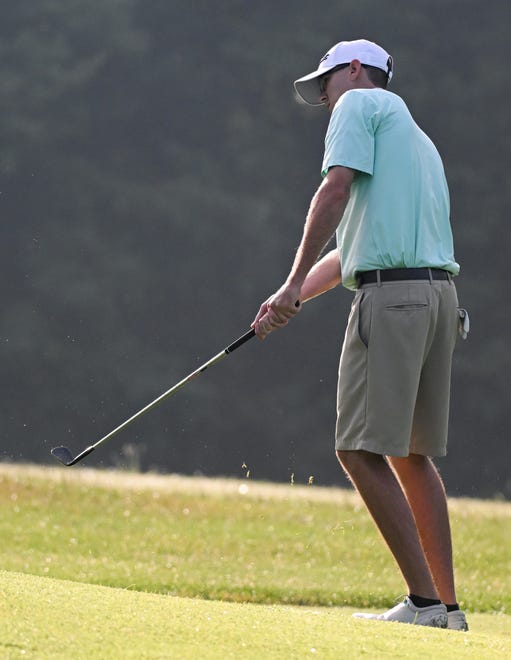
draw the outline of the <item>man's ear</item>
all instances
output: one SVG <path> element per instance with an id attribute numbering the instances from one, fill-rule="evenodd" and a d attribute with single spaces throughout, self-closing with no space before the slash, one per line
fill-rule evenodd
<path id="1" fill-rule="evenodd" d="M 355 80 L 359 77 L 362 70 L 362 65 L 360 61 L 356 59 L 355 59 L 351 61 L 349 68 L 349 75 L 351 80 Z"/>

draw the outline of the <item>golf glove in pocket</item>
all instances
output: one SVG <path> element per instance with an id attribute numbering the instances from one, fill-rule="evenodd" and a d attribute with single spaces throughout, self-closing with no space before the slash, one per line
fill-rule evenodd
<path id="1" fill-rule="evenodd" d="M 466 339 L 470 330 L 470 321 L 468 313 L 466 309 L 462 308 L 458 308 L 458 333 L 462 339 Z"/>

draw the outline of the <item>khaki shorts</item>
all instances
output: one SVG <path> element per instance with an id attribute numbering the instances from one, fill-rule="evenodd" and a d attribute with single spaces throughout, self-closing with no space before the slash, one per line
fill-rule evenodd
<path id="1" fill-rule="evenodd" d="M 336 450 L 364 450 L 388 456 L 406 456 L 410 453 L 432 456 L 446 455 L 452 355 L 456 340 L 458 324 L 458 303 L 455 285 L 448 280 L 416 280 L 365 285 L 356 291 L 350 314 L 340 361 L 337 405 Z"/>

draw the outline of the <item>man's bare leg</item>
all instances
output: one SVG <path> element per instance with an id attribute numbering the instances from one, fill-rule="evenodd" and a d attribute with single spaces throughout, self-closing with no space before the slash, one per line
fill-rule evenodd
<path id="1" fill-rule="evenodd" d="M 404 458 L 389 457 L 389 461 L 401 485 L 413 513 L 423 549 L 440 598 L 443 603 L 452 604 L 457 603 L 454 582 L 451 535 L 445 490 L 441 479 L 435 466 L 429 458 L 414 454 Z"/>
<path id="2" fill-rule="evenodd" d="M 396 560 L 410 592 L 425 598 L 434 599 L 439 598 L 419 537 L 415 521 L 409 504 L 395 475 L 384 457 L 357 449 L 357 451 L 337 451 L 337 457 L 359 493 Z"/>

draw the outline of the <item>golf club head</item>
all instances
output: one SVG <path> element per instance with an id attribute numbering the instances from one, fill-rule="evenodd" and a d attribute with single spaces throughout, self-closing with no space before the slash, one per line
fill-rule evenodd
<path id="1" fill-rule="evenodd" d="M 61 446 L 52 449 L 51 452 L 52 455 L 63 464 L 67 466 L 71 466 L 79 462 L 86 456 L 91 453 L 95 449 L 96 445 L 91 445 L 75 457 L 67 447 Z"/>
<path id="2" fill-rule="evenodd" d="M 73 462 L 73 455 L 67 447 L 63 446 L 59 446 L 51 449 L 51 454 L 59 461 L 63 464 L 67 466 L 71 465 Z"/>

